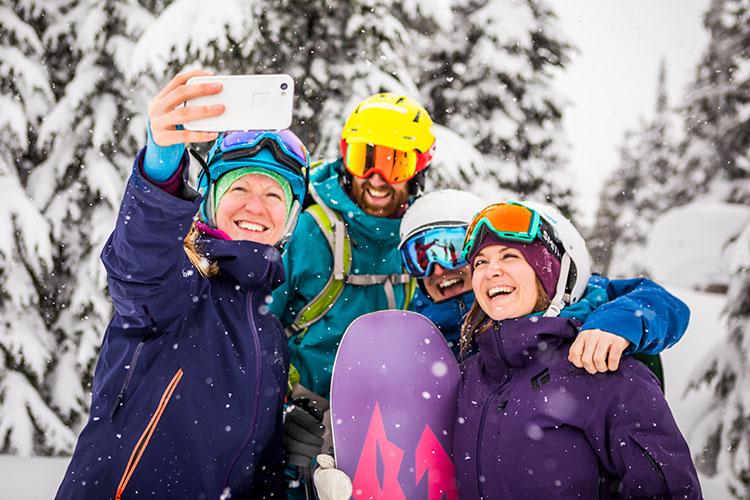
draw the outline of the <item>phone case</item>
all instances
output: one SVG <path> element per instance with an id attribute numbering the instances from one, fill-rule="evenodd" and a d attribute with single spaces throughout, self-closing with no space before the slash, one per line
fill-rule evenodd
<path id="1" fill-rule="evenodd" d="M 289 128 L 292 121 L 294 82 L 291 76 L 286 74 L 268 74 L 266 75 L 244 75 L 200 76 L 189 79 L 188 84 L 212 82 L 220 82 L 223 86 L 222 91 L 217 94 L 188 100 L 185 106 L 210 106 L 216 104 L 223 104 L 227 107 L 220 116 L 185 122 L 184 127 L 189 130 L 219 132 L 229 130 L 279 130 Z"/>

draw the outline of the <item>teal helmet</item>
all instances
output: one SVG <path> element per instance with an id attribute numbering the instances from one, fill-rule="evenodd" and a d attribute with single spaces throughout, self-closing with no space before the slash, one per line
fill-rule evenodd
<path id="1" fill-rule="evenodd" d="M 294 228 L 306 195 L 309 181 L 309 155 L 303 143 L 290 129 L 277 131 L 259 130 L 223 132 L 211 147 L 206 162 L 201 161 L 203 169 L 198 177 L 198 191 L 204 196 L 200 208 L 201 221 L 215 228 L 215 208 L 218 201 L 216 187 L 219 180 L 224 174 L 237 169 L 249 168 L 260 173 L 265 173 L 274 178 L 280 177 L 288 183 L 292 197 L 284 235 L 277 246 L 283 247 Z"/>

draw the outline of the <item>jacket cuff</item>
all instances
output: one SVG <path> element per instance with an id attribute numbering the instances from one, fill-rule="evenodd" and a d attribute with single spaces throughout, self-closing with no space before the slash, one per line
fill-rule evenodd
<path id="1" fill-rule="evenodd" d="M 146 180 L 163 191 L 173 196 L 178 196 L 182 189 L 184 181 L 184 177 L 183 173 L 188 165 L 187 151 L 184 151 L 178 167 L 174 174 L 170 178 L 163 182 L 156 182 L 147 175 L 143 167 L 146 148 L 142 149 L 137 158 L 136 164 L 139 172 Z"/>
<path id="2" fill-rule="evenodd" d="M 631 343 L 625 351 L 626 354 L 642 350 L 643 333 L 645 326 L 643 315 L 636 312 L 613 308 L 612 310 L 604 311 L 596 310 L 590 314 L 582 326 L 580 330 L 593 329 L 598 329 L 621 336 Z"/>

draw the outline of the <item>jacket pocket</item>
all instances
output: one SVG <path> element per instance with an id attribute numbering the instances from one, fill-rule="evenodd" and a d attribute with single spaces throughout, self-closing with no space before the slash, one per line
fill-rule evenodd
<path id="1" fill-rule="evenodd" d="M 183 375 L 182 369 L 178 369 L 164 391 L 157 407 L 148 424 L 136 444 L 131 454 L 122 477 L 118 486 L 115 498 L 120 500 L 122 494 L 146 449 L 151 438 L 173 394 Z"/>

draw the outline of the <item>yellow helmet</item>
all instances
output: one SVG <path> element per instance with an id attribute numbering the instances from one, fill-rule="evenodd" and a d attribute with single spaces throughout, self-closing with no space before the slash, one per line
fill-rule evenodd
<path id="1" fill-rule="evenodd" d="M 427 111 L 413 99 L 393 93 L 379 93 L 371 96 L 363 100 L 350 115 L 345 124 L 341 137 L 342 141 L 350 144 L 357 143 L 368 143 L 385 146 L 401 151 L 411 151 L 415 150 L 419 153 L 426 153 L 431 149 L 435 141 L 432 121 Z"/>
<path id="2" fill-rule="evenodd" d="M 432 120 L 426 110 L 414 100 L 397 94 L 389 93 L 381 93 L 369 97 L 362 101 L 347 119 L 341 137 L 341 148 L 345 168 L 349 173 L 358 177 L 367 177 L 374 172 L 380 173 L 387 182 L 394 183 L 406 181 L 430 165 L 434 151 L 435 139 Z"/>

